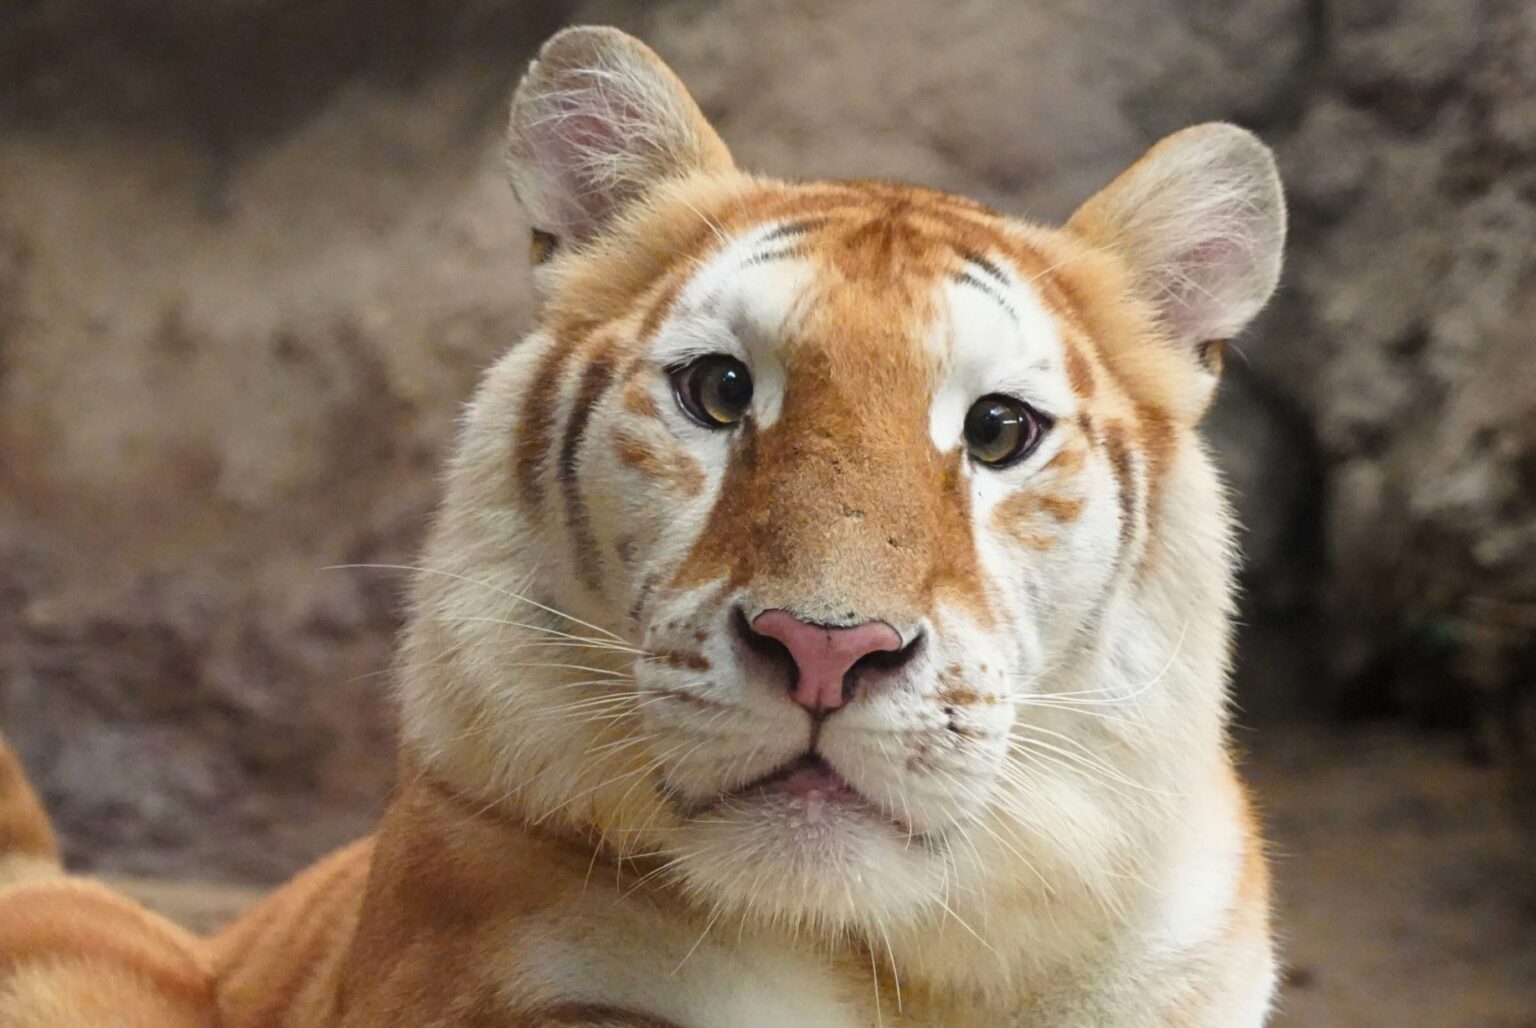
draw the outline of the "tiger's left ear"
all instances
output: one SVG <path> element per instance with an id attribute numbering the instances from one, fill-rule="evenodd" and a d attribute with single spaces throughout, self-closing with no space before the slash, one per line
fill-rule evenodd
<path id="1" fill-rule="evenodd" d="M 1229 124 L 1215 123 L 1191 127 L 1167 137 L 1076 212 L 1067 227 L 1096 245 L 1117 252 L 1129 266 L 1137 293 L 1152 305 L 1167 332 L 1213 372 L 1218 368 L 1220 347 L 1248 324 L 1273 294 L 1279 279 L 1286 228 L 1286 211 L 1279 177 L 1271 151 L 1250 132 Z"/>
<path id="2" fill-rule="evenodd" d="M 513 188 L 532 220 L 534 263 L 540 263 L 558 249 L 579 244 L 600 233 L 616 215 L 662 181 L 700 171 L 728 171 L 734 167 L 729 152 L 678 78 L 648 46 L 618 30 L 605 27 L 576 27 L 561 31 L 546 42 L 522 79 L 513 97 L 508 142 L 508 161 Z"/>

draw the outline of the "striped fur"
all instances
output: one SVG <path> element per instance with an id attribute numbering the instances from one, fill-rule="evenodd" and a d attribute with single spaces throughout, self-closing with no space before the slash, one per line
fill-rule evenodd
<path id="1" fill-rule="evenodd" d="M 65 877 L 60 870 L 57 841 L 14 752 L 0 736 L 0 1024 L 7 1028 L 78 1028 L 101 1025 L 116 1028 L 211 1028 L 216 1023 L 213 979 L 199 950 L 201 944 L 187 933 L 97 883 Z"/>
<path id="2" fill-rule="evenodd" d="M 756 1026 L 1259 1026 L 1275 979 L 1263 847 L 1225 742 L 1233 554 L 1229 509 L 1196 430 L 1215 383 L 1220 343 L 1253 316 L 1275 285 L 1285 218 L 1271 159 L 1256 139 L 1226 125 L 1172 136 L 1057 230 L 1034 226 L 953 196 L 884 182 L 788 183 L 742 174 L 671 72 L 644 46 L 612 30 L 579 29 L 548 43 L 512 104 L 511 178 L 533 221 L 543 308 L 537 328 L 489 371 L 469 412 L 416 586 L 401 658 L 401 781 L 377 836 L 318 864 L 191 956 L 212 975 L 228 1028 L 413 1025 Z M 908 645 L 903 661 L 861 668 L 843 710 L 817 719 L 789 700 L 785 667 L 743 638 L 741 625 L 769 608 L 834 626 L 881 619 Z M 749 368 L 756 388 L 745 420 L 727 431 L 702 428 L 679 409 L 669 373 L 704 354 L 730 355 Z M 1019 398 L 1049 417 L 1042 444 L 1016 465 L 994 469 L 968 457 L 961 431 L 970 404 L 992 394 Z M 755 786 L 813 750 L 847 785 L 839 802 L 787 798 Z"/>

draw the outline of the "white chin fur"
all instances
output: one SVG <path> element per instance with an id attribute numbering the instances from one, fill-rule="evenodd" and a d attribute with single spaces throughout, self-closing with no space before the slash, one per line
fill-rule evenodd
<path id="1" fill-rule="evenodd" d="M 828 931 L 883 925 L 915 916 L 943 892 L 944 874 L 941 860 L 918 840 L 909 840 L 875 811 L 826 806 L 808 811 L 806 802 L 773 797 L 734 801 L 680 827 L 671 847 L 684 883 L 705 905 L 719 907 L 758 922 Z"/>

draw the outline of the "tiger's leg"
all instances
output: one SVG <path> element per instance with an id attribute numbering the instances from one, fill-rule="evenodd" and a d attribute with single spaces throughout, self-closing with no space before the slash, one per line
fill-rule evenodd
<path id="1" fill-rule="evenodd" d="M 194 936 L 98 883 L 63 875 L 54 833 L 14 753 L 0 737 L 0 1028 L 211 1028 L 214 1022 L 214 987 Z"/>

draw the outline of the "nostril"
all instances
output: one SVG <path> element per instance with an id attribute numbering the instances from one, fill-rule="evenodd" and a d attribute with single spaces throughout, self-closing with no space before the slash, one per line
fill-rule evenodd
<path id="1" fill-rule="evenodd" d="M 854 677 L 864 672 L 877 673 L 888 673 L 900 670 L 917 656 L 925 639 L 925 634 L 919 631 L 910 642 L 898 649 L 870 652 L 855 661 L 848 671 L 848 686 L 851 686 Z"/>
<path id="2" fill-rule="evenodd" d="M 731 620 L 733 632 L 746 649 L 782 669 L 786 673 L 789 690 L 794 690 L 798 684 L 799 672 L 791 651 L 784 643 L 777 639 L 759 632 L 754 628 L 743 610 L 738 606 L 734 611 Z"/>
<path id="3" fill-rule="evenodd" d="M 920 651 L 925 635 L 920 631 L 910 642 L 898 649 L 868 653 L 855 662 L 844 675 L 842 683 L 844 703 L 851 701 L 862 682 L 897 672 L 912 661 Z"/>

